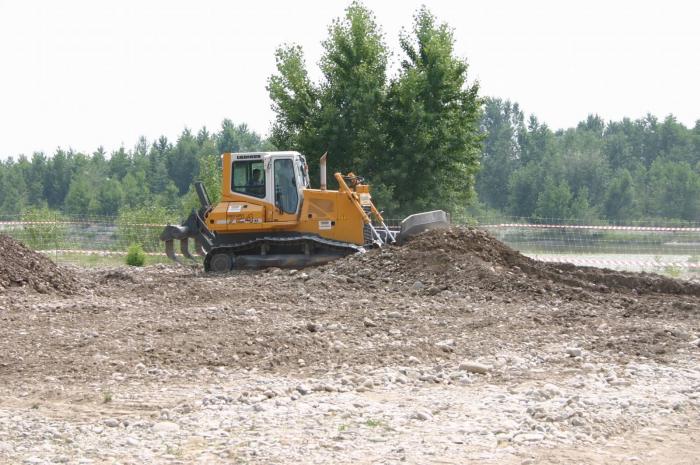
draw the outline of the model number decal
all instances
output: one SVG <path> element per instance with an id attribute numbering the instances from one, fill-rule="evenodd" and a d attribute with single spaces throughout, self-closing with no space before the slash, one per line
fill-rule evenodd
<path id="1" fill-rule="evenodd" d="M 319 230 L 328 230 L 332 229 L 332 222 L 328 220 L 322 220 L 320 221 L 319 222 Z"/>

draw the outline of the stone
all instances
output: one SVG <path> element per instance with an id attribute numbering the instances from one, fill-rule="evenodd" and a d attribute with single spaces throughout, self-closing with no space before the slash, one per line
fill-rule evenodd
<path id="1" fill-rule="evenodd" d="M 311 389 L 306 386 L 302 384 L 299 384 L 295 389 L 299 394 L 304 395 L 308 395 L 312 392 Z"/>
<path id="2" fill-rule="evenodd" d="M 435 345 L 439 348 L 445 352 L 453 352 L 456 344 L 454 340 L 452 339 L 448 339 L 437 342 Z"/>
<path id="3" fill-rule="evenodd" d="M 104 425 L 108 427 L 115 427 L 119 426 L 119 421 L 113 418 L 110 418 L 103 421 Z"/>
<path id="4" fill-rule="evenodd" d="M 582 349 L 574 347 L 569 347 L 564 351 L 571 357 L 580 357 L 582 354 Z"/>
<path id="5" fill-rule="evenodd" d="M 174 432 L 179 430 L 180 428 L 178 424 L 170 421 L 163 421 L 157 423 L 152 427 L 153 431 L 158 432 Z"/>
<path id="6" fill-rule="evenodd" d="M 416 419 L 421 421 L 425 421 L 429 420 L 433 418 L 432 414 L 426 410 L 416 410 L 411 416 L 411 418 Z"/>
<path id="7" fill-rule="evenodd" d="M 313 322 L 308 322 L 306 325 L 306 329 L 310 332 L 319 332 L 321 329 L 321 325 L 317 323 Z"/>
<path id="8" fill-rule="evenodd" d="M 473 361 L 466 360 L 459 364 L 459 369 L 471 373 L 486 374 L 492 370 L 492 366 Z"/>
<path id="9" fill-rule="evenodd" d="M 420 362 L 420 361 L 417 357 L 413 356 L 409 356 L 407 360 L 409 364 L 419 364 Z"/>
<path id="10" fill-rule="evenodd" d="M 368 318 L 364 318 L 363 321 L 363 325 L 366 327 L 376 327 L 377 325 L 374 321 Z"/>
<path id="11" fill-rule="evenodd" d="M 532 442 L 536 442 L 544 440 L 544 435 L 540 433 L 532 432 L 530 433 L 521 433 L 514 436 L 513 441 L 517 443 Z"/>
<path id="12" fill-rule="evenodd" d="M 420 281 L 416 281 L 413 285 L 413 289 L 418 290 L 422 289 L 424 288 L 424 284 Z"/>

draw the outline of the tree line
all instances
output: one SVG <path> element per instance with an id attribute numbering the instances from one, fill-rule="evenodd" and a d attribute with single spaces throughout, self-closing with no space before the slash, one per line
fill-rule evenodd
<path id="1" fill-rule="evenodd" d="M 488 98 L 485 102 L 481 120 L 481 131 L 484 136 L 480 170 L 477 176 L 478 201 L 475 209 L 482 214 L 489 212 L 529 218 L 565 221 L 575 219 L 590 222 L 602 221 L 620 223 L 658 219 L 689 221 L 700 221 L 700 120 L 690 129 L 669 115 L 662 121 L 651 115 L 635 120 L 626 117 L 620 121 L 606 121 L 593 114 L 573 128 L 553 131 L 533 115 L 526 118 L 519 104 L 496 98 Z"/>
<path id="2" fill-rule="evenodd" d="M 218 131 L 185 129 L 173 142 L 162 136 L 154 142 L 141 138 L 131 150 L 121 148 L 107 155 L 101 147 L 91 154 L 59 149 L 50 156 L 41 153 L 0 161 L 0 214 L 13 215 L 28 211 L 59 211 L 69 215 L 118 215 L 132 219 L 134 211 L 153 209 L 183 216 L 198 203 L 191 187 L 194 179 L 203 179 L 213 200 L 217 201 L 220 182 L 219 154 L 227 151 L 296 150 L 307 155 L 313 180 L 317 179 L 319 155 L 329 152 L 329 170 L 362 174 L 371 184 L 376 201 L 390 218 L 436 208 L 449 210 L 455 217 L 495 215 L 526 217 L 536 221 L 599 221 L 620 222 L 661 218 L 685 221 L 700 220 L 700 121 L 689 129 L 670 116 L 661 121 L 650 115 L 637 120 L 607 121 L 592 115 L 572 129 L 552 130 L 533 115 L 527 117 L 518 104 L 503 99 L 479 97 L 479 84 L 468 79 L 468 63 L 455 53 L 453 30 L 424 7 L 416 12 L 412 26 L 401 33 L 396 50 L 389 46 L 372 12 L 359 2 L 352 2 L 341 17 L 331 23 L 318 66 L 323 74 L 320 82 L 312 82 L 301 46 L 282 45 L 275 54 L 277 68 L 266 84 L 275 118 L 269 138 L 264 138 L 244 125 L 225 120 Z"/>
<path id="3" fill-rule="evenodd" d="M 244 124 L 236 125 L 231 120 L 224 120 L 219 131 L 212 133 L 203 127 L 196 134 L 188 129 L 183 130 L 175 142 L 163 136 L 151 143 L 142 137 L 131 151 L 121 148 L 108 155 L 101 147 L 91 154 L 58 148 L 50 158 L 42 153 L 34 153 L 31 158 L 22 155 L 15 159 L 11 158 L 0 163 L 0 214 L 9 215 L 21 213 L 29 209 L 50 209 L 77 216 L 102 215 L 116 215 L 123 209 L 136 209 L 146 207 L 158 207 L 173 212 L 186 211 L 193 203 L 192 183 L 196 179 L 203 178 L 210 182 L 218 176 L 219 154 L 228 151 L 254 151 L 271 149 L 269 143 Z M 212 196 L 219 195 L 214 185 Z"/>

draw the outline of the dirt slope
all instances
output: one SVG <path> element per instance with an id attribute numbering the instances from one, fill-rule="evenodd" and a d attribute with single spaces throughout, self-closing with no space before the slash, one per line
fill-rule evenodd
<path id="1" fill-rule="evenodd" d="M 54 291 L 69 293 L 75 292 L 78 287 L 76 278 L 67 268 L 59 267 L 47 257 L 30 249 L 20 242 L 6 235 L 0 235 L 0 288 L 19 287 L 28 286 L 39 292 L 44 293 Z"/>

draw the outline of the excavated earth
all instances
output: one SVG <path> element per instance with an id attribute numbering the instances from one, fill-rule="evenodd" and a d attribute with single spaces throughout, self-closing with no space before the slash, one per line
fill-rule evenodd
<path id="1" fill-rule="evenodd" d="M 89 268 L 59 266 L 0 235 L 0 463 L 23 464 L 259 463 L 263 464 L 464 463 L 654 463 L 695 464 L 700 454 L 700 284 L 657 276 L 541 263 L 523 256 L 479 230 L 459 228 L 422 234 L 403 246 L 374 250 L 302 272 L 276 269 L 220 275 L 204 274 L 199 267 Z"/>

